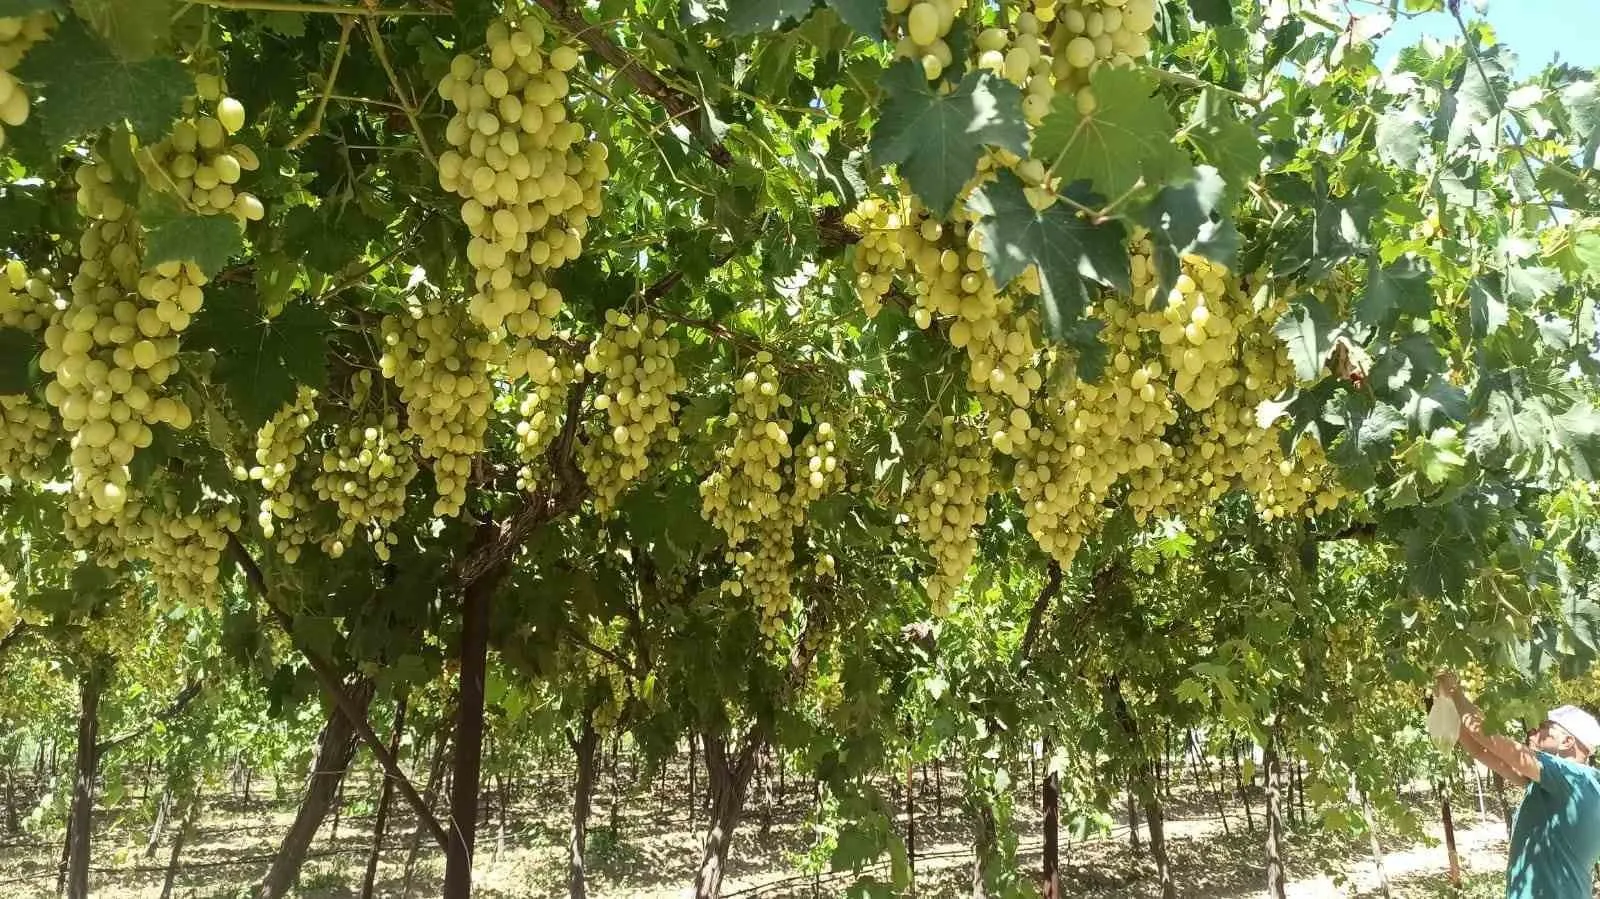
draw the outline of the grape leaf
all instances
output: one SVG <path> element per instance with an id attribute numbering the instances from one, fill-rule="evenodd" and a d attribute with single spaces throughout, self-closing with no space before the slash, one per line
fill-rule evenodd
<path id="1" fill-rule="evenodd" d="M 1239 247 L 1239 235 L 1231 219 L 1226 216 L 1225 185 L 1217 170 L 1210 166 L 1198 166 L 1195 180 L 1183 185 L 1164 187 L 1142 214 L 1142 222 L 1149 231 L 1158 275 L 1158 289 L 1155 304 L 1163 309 L 1179 274 L 1181 257 L 1192 252 L 1224 265 L 1231 265 Z"/>
<path id="2" fill-rule="evenodd" d="M 0 18 L 21 18 L 37 12 L 52 12 L 61 10 L 60 0 L 0 0 Z"/>
<path id="3" fill-rule="evenodd" d="M 1429 377 L 1420 390 L 1409 388 L 1399 392 L 1406 398 L 1403 407 L 1415 431 L 1422 434 L 1429 434 L 1437 428 L 1465 422 L 1470 410 L 1469 400 L 1463 391 L 1437 373 Z"/>
<path id="4" fill-rule="evenodd" d="M 148 59 L 167 42 L 176 0 L 71 0 L 72 9 L 124 60 L 137 61 Z"/>
<path id="5" fill-rule="evenodd" d="M 726 26 L 730 35 L 741 36 L 774 30 L 790 19 L 803 19 L 809 14 L 814 0 L 730 0 Z"/>
<path id="6" fill-rule="evenodd" d="M 1595 472 L 1600 472 L 1600 410 L 1588 402 L 1579 402 L 1555 418 L 1554 435 L 1559 445 L 1565 452 L 1572 471 L 1577 477 L 1587 480 L 1595 478 Z"/>
<path id="7" fill-rule="evenodd" d="M 1344 394 L 1343 411 L 1346 422 L 1346 428 L 1339 440 L 1328 452 L 1329 459 L 1344 469 L 1369 472 L 1387 462 L 1392 452 L 1395 434 L 1406 431 L 1407 421 L 1401 410 L 1381 401 L 1375 402 L 1363 393 L 1353 391 Z"/>
<path id="8" fill-rule="evenodd" d="M 883 40 L 884 34 L 885 0 L 827 0 L 828 5 L 835 10 L 840 19 L 862 34 L 876 40 Z"/>
<path id="9" fill-rule="evenodd" d="M 1204 160 L 1216 168 L 1232 196 L 1258 174 L 1263 155 L 1259 142 L 1259 131 L 1238 119 L 1227 99 L 1218 91 L 1210 87 L 1203 89 L 1186 126 L 1189 140 L 1199 151 Z"/>
<path id="10" fill-rule="evenodd" d="M 1452 155 L 1471 137 L 1481 146 L 1492 146 L 1498 137 L 1493 130 L 1501 109 L 1499 98 L 1507 89 L 1507 74 L 1496 53 L 1491 48 L 1477 51 L 1474 61 L 1463 63 L 1463 72 L 1459 86 L 1450 95 L 1454 102 L 1441 104 L 1441 114 L 1451 114 L 1446 137 L 1446 151 Z"/>
<path id="11" fill-rule="evenodd" d="M 1484 274 L 1474 278 L 1469 286 L 1469 307 L 1472 330 L 1475 337 L 1481 338 L 1497 332 L 1509 319 L 1509 307 L 1501 291 L 1498 279 Z"/>
<path id="12" fill-rule="evenodd" d="M 1426 135 L 1426 125 L 1423 115 L 1415 105 L 1392 109 L 1379 118 L 1376 128 L 1374 143 L 1379 159 L 1397 167 L 1407 169 L 1414 167 L 1421 154 Z"/>
<path id="13" fill-rule="evenodd" d="M 1095 224 L 1080 216 L 1061 201 L 1042 211 L 1034 209 L 1025 194 L 1022 182 L 1009 171 L 1002 171 L 996 180 L 974 191 L 967 207 L 980 215 L 986 263 L 998 286 L 1004 287 L 1031 265 L 1037 266 L 1047 333 L 1062 340 L 1071 336 L 1070 327 L 1080 316 L 1088 301 L 1087 282 L 1092 281 L 1115 288 L 1125 294 L 1132 290 L 1128 258 L 1123 242 L 1124 226 L 1113 220 Z"/>
<path id="14" fill-rule="evenodd" d="M 1189 6 L 1194 17 L 1197 21 L 1216 27 L 1231 25 L 1233 20 L 1232 13 L 1231 0 L 1189 0 Z"/>
<path id="15" fill-rule="evenodd" d="M 25 394 L 29 388 L 31 363 L 41 348 L 37 339 L 31 333 L 15 328 L 0 328 L 0 395 Z"/>
<path id="16" fill-rule="evenodd" d="M 1369 259 L 1366 284 L 1356 303 L 1354 321 L 1387 331 L 1401 314 L 1425 317 L 1432 309 L 1432 295 L 1429 283 L 1431 272 L 1426 264 L 1408 256 L 1396 260 L 1387 266 L 1383 266 L 1375 255 Z"/>
<path id="17" fill-rule="evenodd" d="M 153 218 L 147 211 L 141 209 L 141 216 L 146 229 L 146 252 L 144 263 L 147 268 L 168 261 L 192 262 L 209 278 L 222 269 L 231 257 L 243 248 L 243 233 L 237 221 L 228 215 L 200 215 L 182 210 Z"/>
<path id="18" fill-rule="evenodd" d="M 1292 303 L 1287 313 L 1282 316 L 1274 326 L 1274 333 L 1284 342 L 1299 381 L 1306 382 L 1317 379 L 1334 344 L 1337 328 L 1327 308 L 1314 296 L 1306 295 Z"/>
<path id="19" fill-rule="evenodd" d="M 1600 150 L 1600 85 L 1590 79 L 1569 84 L 1561 93 L 1561 99 L 1583 151 L 1581 166 L 1586 169 L 1593 168 Z"/>
<path id="20" fill-rule="evenodd" d="M 76 137 L 126 120 L 142 140 L 157 141 L 181 112 L 183 100 L 193 92 L 192 79 L 182 64 L 170 56 L 131 63 L 119 59 L 74 18 L 64 22 L 50 39 L 32 48 L 17 71 L 22 81 L 38 86 L 36 115 L 42 141 L 55 148 Z"/>
<path id="21" fill-rule="evenodd" d="M 1112 198 L 1121 197 L 1143 179 L 1149 184 L 1159 186 L 1171 178 L 1187 176 L 1192 167 L 1189 158 L 1172 140 L 1177 128 L 1164 103 L 1152 95 L 1155 89 L 1154 80 L 1137 67 L 1102 66 L 1092 75 L 1090 85 L 1098 104 L 1087 116 L 1079 113 L 1074 91 L 1061 91 L 1055 97 L 1051 110 L 1035 132 L 1033 155 L 1067 183 L 1087 179 L 1094 190 Z"/>
<path id="22" fill-rule="evenodd" d="M 1465 516 L 1455 504 L 1439 509 L 1417 509 L 1417 524 L 1404 530 L 1404 553 L 1407 581 L 1413 590 L 1425 596 L 1441 596 L 1458 595 L 1465 588 L 1469 575 L 1476 570 L 1472 556 L 1472 536 L 1463 523 Z"/>
<path id="23" fill-rule="evenodd" d="M 1554 269 L 1542 266 L 1532 266 L 1512 265 L 1507 268 L 1505 275 L 1505 292 L 1508 300 L 1520 299 L 1526 304 L 1535 303 L 1553 294 L 1561 285 L 1562 279 L 1559 273 Z"/>
<path id="24" fill-rule="evenodd" d="M 249 428 L 257 427 L 294 398 L 299 384 L 318 388 L 326 384 L 326 336 L 333 328 L 321 311 L 309 302 L 290 303 L 275 319 L 264 316 L 253 293 L 247 288 L 231 287 L 207 291 L 206 303 L 185 336 L 185 349 L 209 350 L 216 358 L 213 376 Z"/>
<path id="25" fill-rule="evenodd" d="M 983 146 L 997 146 L 1021 155 L 1026 152 L 1027 128 L 1021 114 L 1021 93 L 1016 86 L 987 72 L 967 73 L 955 90 L 943 96 L 930 87 L 918 65 L 911 60 L 900 60 L 881 79 L 885 97 L 870 142 L 871 157 L 880 165 L 898 164 L 914 192 L 932 210 L 941 215 L 949 210 L 961 188 L 974 176 Z"/>

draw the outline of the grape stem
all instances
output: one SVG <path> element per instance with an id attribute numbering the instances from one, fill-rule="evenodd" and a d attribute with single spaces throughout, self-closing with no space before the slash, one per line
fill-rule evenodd
<path id="1" fill-rule="evenodd" d="M 390 61 L 383 41 L 374 18 L 369 16 L 365 22 L 367 32 L 375 53 L 389 80 L 404 113 L 420 145 L 424 155 L 436 170 L 438 166 L 438 161 L 429 144 L 420 123 L 413 101 L 403 87 Z"/>
<path id="2" fill-rule="evenodd" d="M 323 90 L 312 117 L 303 130 L 285 145 L 285 149 L 292 150 L 302 146 L 320 131 L 326 109 L 334 89 L 348 48 L 350 35 L 356 22 L 355 16 L 348 16 L 343 19 L 341 32 L 335 55 L 330 67 Z"/>
<path id="3" fill-rule="evenodd" d="M 450 14 L 445 10 L 401 8 L 371 8 L 364 6 L 339 6 L 327 4 L 296 2 L 292 0 L 189 0 L 191 4 L 228 10 L 247 11 L 334 14 L 372 18 L 390 16 L 445 16 Z"/>
<path id="4" fill-rule="evenodd" d="M 1253 98 L 1240 92 L 1185 73 L 1152 67 L 1148 70 L 1159 79 L 1178 84 L 1199 88 L 1206 88 L 1211 89 L 1259 109 L 1263 101 L 1259 98 Z"/>

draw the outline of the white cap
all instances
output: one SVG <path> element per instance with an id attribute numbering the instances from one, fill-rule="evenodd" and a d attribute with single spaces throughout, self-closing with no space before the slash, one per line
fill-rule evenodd
<path id="1" fill-rule="evenodd" d="M 1593 716 L 1579 707 L 1571 705 L 1564 705 L 1549 712 L 1547 718 L 1565 729 L 1580 743 L 1591 752 L 1600 747 L 1600 722 Z"/>

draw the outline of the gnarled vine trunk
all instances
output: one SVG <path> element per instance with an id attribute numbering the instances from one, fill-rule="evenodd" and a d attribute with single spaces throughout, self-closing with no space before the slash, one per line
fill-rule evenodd
<path id="1" fill-rule="evenodd" d="M 98 763 L 97 735 L 98 731 L 98 707 L 107 673 L 105 664 L 97 661 L 89 665 L 83 676 L 80 688 L 81 705 L 77 731 L 76 770 L 69 818 L 68 855 L 66 889 L 67 899 L 88 899 L 88 869 L 92 840 L 92 815 L 94 788 Z"/>
<path id="2" fill-rule="evenodd" d="M 1265 773 L 1265 828 L 1266 882 L 1268 899 L 1286 899 L 1286 874 L 1284 868 L 1282 839 L 1283 827 L 1281 794 L 1282 778 L 1281 764 L 1278 752 L 1278 735 L 1273 733 L 1268 739 L 1263 758 Z"/>
<path id="3" fill-rule="evenodd" d="M 569 891 L 571 899 L 587 899 L 585 861 L 588 819 L 590 815 L 598 767 L 597 754 L 599 735 L 593 724 L 593 708 L 588 708 L 585 712 L 578 738 L 569 741 L 577 759 L 577 773 L 569 838 Z"/>
<path id="4" fill-rule="evenodd" d="M 993 808 L 984 800 L 976 800 L 978 804 L 975 814 L 974 839 L 974 859 L 971 882 L 971 899 L 987 899 L 989 892 L 989 885 L 993 878 L 991 869 L 995 860 L 997 840 L 997 826 Z"/>
<path id="5" fill-rule="evenodd" d="M 742 814 L 755 765 L 755 756 L 765 741 L 752 734 L 731 758 L 726 740 L 721 734 L 707 732 L 703 737 L 707 774 L 707 784 L 711 806 L 703 848 L 702 860 L 696 875 L 694 899 L 718 899 L 732 837 Z"/>
<path id="6" fill-rule="evenodd" d="M 501 574 L 483 575 L 464 590 L 454 768 L 451 785 L 450 822 L 443 899 L 468 899 L 471 893 L 472 868 L 477 824 L 484 727 L 486 661 L 491 597 Z"/>
<path id="7" fill-rule="evenodd" d="M 1053 745 L 1047 737 L 1043 744 L 1043 753 L 1046 765 L 1041 806 L 1043 822 L 1042 872 L 1043 878 L 1041 893 L 1042 899 L 1059 899 L 1059 830 L 1060 792 L 1059 773 L 1050 767 Z"/>
<path id="8" fill-rule="evenodd" d="M 283 838 L 268 870 L 255 892 L 256 899 L 281 899 L 295 886 L 313 839 L 334 802 L 356 748 L 356 736 L 354 726 L 347 716 L 335 708 L 330 710 L 328 720 L 321 733 L 301 801 L 294 820 Z M 373 683 L 364 678 L 346 688 L 351 698 L 364 714 L 372 699 Z"/>

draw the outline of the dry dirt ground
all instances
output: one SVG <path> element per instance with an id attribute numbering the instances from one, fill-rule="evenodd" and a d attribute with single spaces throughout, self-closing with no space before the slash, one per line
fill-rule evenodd
<path id="1" fill-rule="evenodd" d="M 603 781 L 594 805 L 589 853 L 591 897 L 685 898 L 698 855 L 698 831 L 688 826 L 687 789 L 680 772 L 631 789 L 625 764 L 617 791 Z M 507 804 L 502 835 L 500 810 L 488 795 L 479 829 L 478 895 L 486 897 L 557 897 L 566 895 L 564 854 L 569 798 L 566 777 L 554 774 L 517 785 Z M 234 899 L 258 877 L 295 811 L 293 790 L 263 796 L 259 785 L 249 801 L 226 791 L 211 798 L 199 827 L 182 851 L 174 897 Z M 761 793 L 757 792 L 735 839 L 723 895 L 730 898 L 844 896 L 854 877 L 853 873 L 811 875 L 803 861 L 813 839 L 809 822 L 810 788 L 791 786 L 764 837 Z M 1174 799 L 1167 831 L 1180 895 L 1210 899 L 1264 898 L 1259 799 L 1255 808 L 1255 833 L 1246 832 L 1242 808 L 1228 808 L 1230 833 L 1225 836 L 1213 804 L 1196 802 L 1182 789 Z M 1446 854 L 1435 819 L 1430 844 L 1386 843 L 1383 868 L 1395 896 L 1500 896 L 1506 829 L 1492 796 L 1482 817 L 1473 796 L 1463 795 L 1457 802 L 1457 839 L 1466 882 L 1459 892 L 1448 887 Z M 158 899 L 173 831 L 169 827 L 153 859 L 143 858 L 150 820 L 136 796 L 115 810 L 97 810 L 91 893 L 108 899 Z M 1332 838 L 1313 823 L 1290 833 L 1288 847 L 1289 896 L 1301 899 L 1381 895 L 1368 841 Z M 302 874 L 298 896 L 352 899 L 358 895 L 372 824 L 370 801 L 376 783 L 365 773 L 352 784 L 336 830 L 326 820 Z M 1062 845 L 1064 895 L 1068 897 L 1158 897 L 1152 862 L 1130 852 L 1125 822 L 1103 837 Z M 919 798 L 917 894 L 924 897 L 964 895 L 971 872 L 969 832 L 946 783 L 942 815 L 936 815 L 933 795 Z M 0 836 L 0 898 L 53 897 L 62 831 Z M 400 898 L 413 821 L 397 808 L 379 867 L 376 895 Z M 425 844 L 418 860 L 410 896 L 438 895 L 443 855 Z M 1039 828 L 1035 814 L 1018 814 L 1018 864 L 1032 877 L 1039 867 Z M 886 867 L 866 872 L 887 878 Z"/>

